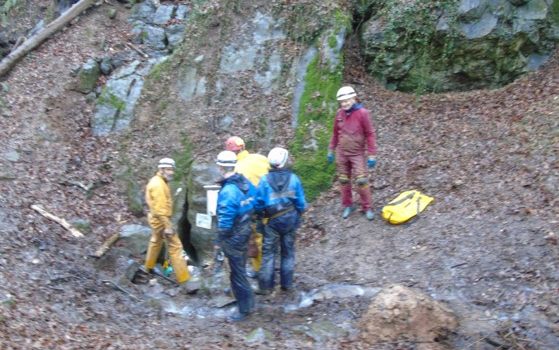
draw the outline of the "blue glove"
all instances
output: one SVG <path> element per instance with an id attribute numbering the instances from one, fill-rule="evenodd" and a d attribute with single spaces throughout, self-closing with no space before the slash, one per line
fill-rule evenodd
<path id="1" fill-rule="evenodd" d="M 329 151 L 327 156 L 327 160 L 329 164 L 332 164 L 334 161 L 335 157 L 333 152 L 331 151 Z"/>
<path id="2" fill-rule="evenodd" d="M 369 157 L 367 161 L 367 165 L 369 169 L 371 169 L 375 167 L 377 161 L 376 160 L 374 157 Z"/>

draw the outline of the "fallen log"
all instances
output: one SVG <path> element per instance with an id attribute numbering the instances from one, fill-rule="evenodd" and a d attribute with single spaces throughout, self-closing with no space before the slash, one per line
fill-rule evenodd
<path id="1" fill-rule="evenodd" d="M 102 257 L 120 237 L 120 233 L 115 233 L 106 240 L 105 241 L 96 251 L 93 255 L 93 257 L 98 258 Z"/>
<path id="2" fill-rule="evenodd" d="M 64 219 L 56 216 L 46 211 L 45 209 L 38 205 L 31 205 L 31 209 L 35 210 L 36 211 L 43 216 L 57 223 L 67 230 L 75 237 L 82 237 L 85 235 L 84 234 L 74 227 Z"/>
<path id="3" fill-rule="evenodd" d="M 96 0 L 80 0 L 55 20 L 47 25 L 45 28 L 26 40 L 18 47 L 1 61 L 0 62 L 0 78 L 8 72 L 9 72 L 13 65 L 31 51 L 59 30 L 89 7 L 94 4 Z"/>

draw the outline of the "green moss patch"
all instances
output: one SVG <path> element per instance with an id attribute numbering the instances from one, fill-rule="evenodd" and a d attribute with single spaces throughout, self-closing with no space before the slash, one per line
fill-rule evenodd
<path id="1" fill-rule="evenodd" d="M 7 25 L 7 22 L 10 15 L 13 10 L 18 6 L 19 6 L 18 1 L 19 0 L 7 0 L 1 5 L 0 6 L 0 25 L 5 26 Z"/>
<path id="2" fill-rule="evenodd" d="M 320 54 L 308 65 L 305 78 L 305 88 L 301 98 L 298 114 L 298 122 L 294 140 L 290 147 L 294 156 L 294 170 L 301 177 L 307 199 L 311 202 L 322 192 L 331 187 L 335 172 L 335 166 L 327 163 L 327 157 L 328 147 L 332 133 L 333 123 L 338 106 L 336 99 L 336 93 L 342 84 L 343 74 L 343 56 L 340 52 L 338 64 L 333 70 L 328 62 L 323 62 Z M 327 16 L 330 30 L 325 33 L 328 47 L 332 49 L 337 45 L 336 38 L 332 33 L 339 33 L 344 28 L 351 29 L 351 18 L 344 12 L 339 9 Z"/>
<path id="3" fill-rule="evenodd" d="M 294 170 L 301 177 L 308 201 L 312 201 L 322 192 L 331 186 L 334 174 L 334 166 L 327 164 L 326 158 L 333 125 L 334 116 L 338 107 L 335 97 L 336 92 L 342 81 L 342 63 L 336 71 L 332 72 L 326 67 L 321 67 L 318 56 L 309 65 L 306 76 L 306 87 L 301 99 L 301 105 L 298 118 L 299 124 L 296 130 L 295 139 L 291 146 L 294 156 Z"/>
<path id="4" fill-rule="evenodd" d="M 559 25 L 559 0 L 554 0 L 551 7 L 551 13 L 552 11 L 551 17 L 554 24 Z"/>
<path id="5" fill-rule="evenodd" d="M 104 88 L 98 100 L 98 104 L 102 104 L 111 106 L 117 110 L 120 111 L 124 110 L 126 106 L 126 102 L 119 98 L 119 97 L 108 91 L 108 89 Z"/>

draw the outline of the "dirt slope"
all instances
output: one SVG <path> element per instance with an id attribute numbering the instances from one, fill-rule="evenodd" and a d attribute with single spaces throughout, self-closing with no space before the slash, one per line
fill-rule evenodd
<path id="1" fill-rule="evenodd" d="M 435 202 L 418 221 L 400 226 L 391 226 L 379 219 L 370 224 L 358 213 L 346 221 L 339 220 L 341 209 L 335 193 L 325 194 L 314 206 L 308 218 L 308 231 L 304 232 L 306 244 L 298 268 L 311 276 L 323 273 L 327 280 L 346 281 L 377 286 L 398 282 L 426 291 L 439 300 L 446 301 L 463 318 L 463 330 L 473 343 L 476 337 L 495 337 L 495 331 L 513 344 L 516 337 L 526 340 L 523 344 L 528 348 L 549 349 L 558 346 L 557 315 L 559 311 L 556 301 L 558 289 L 557 242 L 548 235 L 558 233 L 558 176 L 559 112 L 557 63 L 556 59 L 541 71 L 526 77 L 500 90 L 416 97 L 387 91 L 365 77 L 359 67 L 349 65 L 346 81 L 358 84 L 359 90 L 365 92 L 364 103 L 372 109 L 378 132 L 379 165 L 372 174 L 373 196 L 378 210 L 402 190 L 419 189 L 436 198 Z M 352 51 L 348 50 L 352 62 L 359 62 Z M 468 345 L 468 340 L 456 344 L 457 348 Z"/>
<path id="2" fill-rule="evenodd" d="M 356 86 L 365 105 L 372 110 L 378 132 L 379 164 L 372 174 L 374 200 L 378 208 L 403 189 L 418 188 L 435 197 L 435 202 L 418 221 L 402 226 L 390 226 L 379 220 L 368 222 L 358 212 L 346 221 L 341 221 L 336 187 L 313 204 L 301 233 L 296 276 L 299 290 L 310 290 L 321 285 L 339 282 L 377 287 L 396 282 L 417 288 L 448 304 L 462 319 L 461 328 L 450 344 L 457 349 L 494 349 L 483 337 L 520 349 L 551 349 L 557 346 L 559 273 L 557 269 L 558 246 L 546 235 L 557 232 L 558 165 L 558 61 L 553 61 L 542 70 L 500 90 L 417 97 L 384 90 L 363 73 L 354 45 L 348 44 L 346 81 Z M 123 196 L 112 180 L 113 158 L 118 149 L 113 139 L 93 138 L 88 130 L 91 107 L 82 95 L 71 90 L 70 68 L 102 53 L 102 44 L 117 51 L 127 39 L 126 9 L 120 8 L 116 22 L 106 19 L 106 5 L 101 6 L 49 41 L 19 64 L 5 81 L 10 91 L 3 97 L 11 111 L 0 119 L 2 161 L 0 208 L 0 310 L 0 343 L 3 348 L 25 349 L 242 348 L 249 346 L 267 348 L 361 348 L 352 332 L 320 341 L 297 329 L 311 323 L 348 317 L 357 319 L 369 301 L 363 298 L 324 302 L 286 314 L 278 307 L 286 296 L 279 296 L 277 302 L 259 298 L 263 312 L 241 326 L 226 324 L 221 317 L 178 317 L 144 303 L 135 303 L 126 295 L 107 287 L 102 281 L 116 275 L 100 269 L 86 256 L 123 223 L 142 222 L 126 212 Z M 29 204 L 39 203 L 60 217 L 89 219 L 92 231 L 83 239 L 72 239 L 67 231 L 29 210 Z M 258 326 L 273 334 L 262 345 L 247 343 L 244 337 Z M 91 197 L 69 182 L 98 183 L 103 186 Z M 415 349 L 416 344 L 379 344 L 379 348 Z"/>

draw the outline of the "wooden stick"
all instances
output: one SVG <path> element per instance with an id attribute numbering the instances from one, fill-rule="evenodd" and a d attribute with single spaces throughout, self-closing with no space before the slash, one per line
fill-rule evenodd
<path id="1" fill-rule="evenodd" d="M 127 42 L 126 41 L 125 45 L 131 48 L 140 54 L 142 57 L 146 58 L 150 57 L 148 55 L 139 48 L 131 43 Z"/>
<path id="2" fill-rule="evenodd" d="M 114 289 L 118 290 L 126 294 L 136 301 L 141 301 L 143 300 L 139 298 L 128 291 L 114 282 L 110 280 L 102 280 L 103 283 L 110 285 L 112 285 Z"/>
<path id="3" fill-rule="evenodd" d="M 31 51 L 59 30 L 93 4 L 97 0 L 80 0 L 64 13 L 55 20 L 47 25 L 44 29 L 40 31 L 36 34 L 23 42 L 17 49 L 12 52 L 1 61 L 0 62 L 0 78 L 8 72 L 9 72 L 13 65 Z"/>
<path id="4" fill-rule="evenodd" d="M 57 223 L 67 230 L 75 237 L 83 237 L 84 235 L 77 229 L 70 224 L 64 219 L 56 216 L 48 212 L 40 206 L 38 205 L 31 205 L 31 209 L 32 209 L 36 211 L 43 216 Z"/>
<path id="5" fill-rule="evenodd" d="M 111 247 L 120 237 L 120 233 L 115 233 L 106 240 L 105 241 L 97 250 L 93 255 L 93 257 L 99 258 L 105 254 Z"/>
<path id="6" fill-rule="evenodd" d="M 84 184 L 80 182 L 74 181 L 63 181 L 59 183 L 67 186 L 75 186 L 87 192 L 93 187 L 93 184 L 87 185 L 87 186 Z"/>

